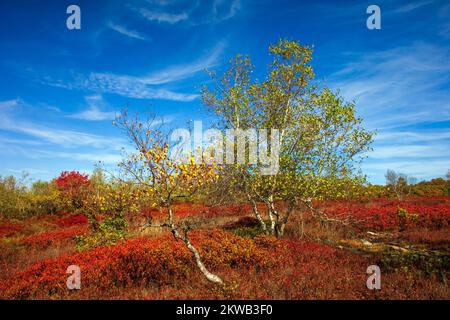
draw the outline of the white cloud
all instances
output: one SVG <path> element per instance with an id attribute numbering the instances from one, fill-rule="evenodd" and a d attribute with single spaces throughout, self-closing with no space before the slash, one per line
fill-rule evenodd
<path id="1" fill-rule="evenodd" d="M 31 140 L 22 139 L 18 139 L 2 137 L 0 135 L 0 145 L 2 145 L 2 148 L 7 148 L 11 145 L 24 145 L 39 146 L 45 144 L 41 141 Z"/>
<path id="2" fill-rule="evenodd" d="M 121 139 L 102 136 L 83 132 L 67 130 L 55 129 L 44 126 L 33 124 L 35 123 L 12 120 L 6 117 L 0 118 L 0 129 L 26 134 L 43 140 L 52 143 L 65 147 L 74 147 L 87 146 L 99 148 L 109 148 L 119 150 L 126 143 Z"/>
<path id="3" fill-rule="evenodd" d="M 78 119 L 92 121 L 94 121 L 111 120 L 115 118 L 115 112 L 104 112 L 99 110 L 97 106 L 93 106 L 88 109 L 79 113 L 74 114 L 68 117 Z"/>
<path id="4" fill-rule="evenodd" d="M 394 13 L 406 13 L 417 9 L 432 3 L 436 1 L 433 0 L 428 0 L 424 1 L 420 1 L 412 2 L 398 8 L 399 9 L 394 10 Z"/>
<path id="5" fill-rule="evenodd" d="M 20 99 L 14 99 L 12 100 L 0 101 L 0 109 L 5 109 L 17 106 L 21 103 Z"/>
<path id="6" fill-rule="evenodd" d="M 95 134 L 73 130 L 53 128 L 40 124 L 24 120 L 20 120 L 11 113 L 6 110 L 0 115 L 0 129 L 3 133 L 0 137 L 0 152 L 5 158 L 15 154 L 17 158 L 40 159 L 64 159 L 79 162 L 88 162 L 92 164 L 101 161 L 106 164 L 116 164 L 122 159 L 122 150 L 129 150 L 131 147 L 124 138 L 120 138 Z M 0 104 L 4 106 L 32 107 L 21 100 L 17 99 Z M 94 105 L 102 103 L 102 96 L 89 96 L 85 98 L 88 104 Z M 90 116 L 90 120 L 96 117 L 105 116 L 102 112 L 95 114 L 88 109 L 86 112 L 80 113 L 86 116 Z M 45 173 L 29 169 L 24 170 L 34 174 L 40 174 Z M 14 162 L 8 159 L 10 165 L 14 166 Z M 14 137 L 8 137 L 10 133 Z M 27 136 L 34 138 L 30 140 Z"/>
<path id="7" fill-rule="evenodd" d="M 228 1 L 220 0 L 214 0 L 213 3 L 213 8 L 212 12 L 213 14 L 213 18 L 209 21 L 216 23 L 230 19 L 235 16 L 238 11 L 241 7 L 241 1 L 239 0 Z"/>
<path id="8" fill-rule="evenodd" d="M 66 159 L 76 161 L 87 161 L 93 164 L 100 162 L 107 164 L 118 164 L 122 159 L 122 154 L 118 151 L 113 152 L 104 150 L 95 152 L 96 153 L 88 152 L 72 152 L 52 150 L 47 150 L 23 148 L 20 145 L 12 147 L 8 152 L 8 155 L 15 154 L 31 159 Z M 25 169 L 21 171 L 30 171 L 29 169 Z M 0 150 L 0 153 L 4 153 L 4 150 Z"/>
<path id="9" fill-rule="evenodd" d="M 183 13 L 176 14 L 161 12 L 156 12 L 143 8 L 139 10 L 142 16 L 148 20 L 151 21 L 155 21 L 161 23 L 161 22 L 165 23 L 174 24 L 188 19 L 188 16 L 186 12 L 181 12 Z"/>
<path id="10" fill-rule="evenodd" d="M 333 87 L 340 88 L 343 95 L 350 100 L 355 100 L 359 109 L 370 127 L 379 129 L 405 126 L 422 122 L 444 121 L 450 119 L 450 93 L 443 88 L 449 81 L 450 66 L 447 62 L 450 58 L 450 53 L 444 48 L 434 45 L 418 43 L 408 47 L 402 47 L 386 51 L 373 53 L 354 57 L 355 62 L 349 64 L 333 75 L 330 79 Z"/>
<path id="11" fill-rule="evenodd" d="M 448 157 L 450 160 L 450 149 L 445 145 L 438 144 L 424 145 L 397 145 L 385 146 L 377 146 L 374 150 L 369 153 L 369 158 L 374 159 L 381 159 L 408 158 L 415 158 L 413 159 L 436 157 Z"/>
<path id="12" fill-rule="evenodd" d="M 48 110 L 53 111 L 59 113 L 61 112 L 61 109 L 57 107 L 53 106 L 46 105 L 45 108 Z"/>
<path id="13" fill-rule="evenodd" d="M 377 129 L 378 133 L 375 137 L 373 151 L 368 153 L 368 159 L 361 167 L 375 183 L 384 183 L 383 175 L 388 168 L 422 179 L 428 179 L 443 175 L 450 166 L 450 157 L 449 141 L 450 137 L 448 130 L 439 129 L 439 123 L 450 120 L 450 92 L 446 89 L 450 85 L 449 80 L 450 66 L 447 62 L 450 58 L 450 53 L 444 47 L 423 43 L 416 43 L 409 46 L 396 48 L 385 51 L 354 55 L 352 61 L 330 77 L 332 87 L 339 88 L 346 99 L 355 101 L 359 112 L 363 117 L 365 125 L 371 129 Z"/>
<path id="14" fill-rule="evenodd" d="M 20 170 L 16 169 L 7 169 L 6 171 L 10 172 L 17 175 L 20 175 L 25 173 L 33 175 L 42 174 L 47 174 L 51 172 L 48 170 L 44 170 L 32 168 L 25 168 Z"/>
<path id="15" fill-rule="evenodd" d="M 173 66 L 153 73 L 147 76 L 141 77 L 138 79 L 145 84 L 152 85 L 156 85 L 168 83 L 181 80 L 193 75 L 194 74 L 203 71 L 208 68 L 212 67 L 216 65 L 222 53 L 225 45 L 221 42 L 212 49 L 210 53 L 206 56 L 191 63 L 182 65 Z"/>
<path id="16" fill-rule="evenodd" d="M 173 66 L 144 75 L 140 76 L 124 75 L 109 73 L 103 73 L 93 72 L 88 75 L 76 74 L 71 81 L 54 80 L 49 77 L 39 80 L 44 84 L 70 89 L 76 89 L 87 90 L 99 93 L 112 93 L 132 98 L 143 99 L 157 99 L 177 101 L 192 101 L 198 98 L 198 94 L 184 93 L 175 92 L 161 87 L 162 85 L 182 80 L 193 76 L 197 73 L 216 65 L 225 45 L 221 42 L 213 48 L 209 54 L 191 63 Z"/>
<path id="17" fill-rule="evenodd" d="M 112 153 L 98 152 L 94 153 L 76 152 L 69 152 L 49 151 L 45 151 L 39 150 L 34 153 L 32 157 L 39 158 L 58 158 L 69 159 L 77 161 L 88 161 L 94 163 L 101 162 L 107 164 L 115 164 L 119 163 L 122 159 L 122 155 L 119 153 Z"/>
<path id="18" fill-rule="evenodd" d="M 450 139 L 450 131 L 446 130 L 445 131 L 439 130 L 430 130 L 422 131 L 424 130 L 416 132 L 412 131 L 385 131 L 380 133 L 375 136 L 375 140 L 379 142 L 396 142 L 400 141 L 403 143 L 413 143 L 422 142 L 437 141 L 441 140 Z"/>
<path id="19" fill-rule="evenodd" d="M 180 23 L 190 26 L 196 26 L 206 24 L 216 24 L 233 18 L 241 8 L 241 0 L 235 0 L 230 1 L 222 0 L 217 0 L 195 1 L 188 0 L 184 1 L 180 1 L 184 8 L 183 10 L 175 10 L 169 4 L 174 4 L 166 1 L 152 1 L 151 5 L 152 9 L 142 7 L 137 10 L 148 21 L 160 23 L 166 23 L 174 25 Z"/>
<path id="20" fill-rule="evenodd" d="M 95 95 L 91 96 L 84 97 L 88 105 L 88 109 L 78 113 L 68 116 L 71 118 L 84 120 L 91 121 L 95 121 L 110 120 L 115 119 L 116 113 L 111 111 L 110 112 L 100 111 L 100 107 L 106 105 L 101 95 Z"/>
<path id="21" fill-rule="evenodd" d="M 128 37 L 140 40 L 144 40 L 145 41 L 149 40 L 146 36 L 139 32 L 132 30 L 126 28 L 125 26 L 113 23 L 114 22 L 109 21 L 107 24 L 108 27 L 113 30 L 119 33 Z"/>
<path id="22" fill-rule="evenodd" d="M 139 99 L 156 99 L 176 101 L 190 101 L 195 100 L 198 96 L 198 94 L 192 94 L 180 93 L 165 89 L 159 88 L 152 88 L 147 86 L 141 77 L 122 75 L 118 75 L 110 73 L 92 73 L 87 77 L 79 75 L 77 80 L 70 84 L 59 84 L 59 86 L 71 89 L 80 89 L 92 91 L 100 93 L 112 93 L 127 97 Z M 53 85 L 58 86 L 58 84 L 53 83 Z"/>

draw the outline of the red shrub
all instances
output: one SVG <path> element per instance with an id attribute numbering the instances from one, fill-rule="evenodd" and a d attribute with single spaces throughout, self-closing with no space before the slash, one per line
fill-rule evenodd
<path id="1" fill-rule="evenodd" d="M 78 171 L 74 171 L 68 172 L 69 171 L 65 171 L 61 173 L 59 177 L 54 180 L 54 181 L 59 188 L 65 191 L 68 190 L 76 190 L 84 186 L 89 184 L 89 180 L 88 175 L 79 173 Z"/>
<path id="2" fill-rule="evenodd" d="M 207 206 L 199 204 L 185 203 L 174 204 L 173 209 L 174 213 L 177 218 L 183 218 L 203 215 L 206 218 L 211 218 L 221 216 L 234 216 L 245 215 L 252 212 L 251 206 L 247 204 L 243 205 L 233 204 L 234 205 Z M 153 208 L 145 208 L 142 210 L 142 214 L 147 217 L 160 218 L 164 218 L 166 213 Z M 259 210 L 264 210 L 263 204 L 258 204 Z"/>
<path id="3" fill-rule="evenodd" d="M 0 284 L 0 298 L 28 298 L 46 296 L 54 294 L 61 296 L 69 294 L 65 284 L 68 275 L 64 272 L 68 266 L 74 264 L 80 266 L 82 274 L 82 286 L 104 290 L 112 287 L 134 285 L 147 285 L 151 283 L 159 285 L 168 284 L 185 279 L 194 272 L 198 272 L 192 260 L 191 254 L 182 242 L 174 240 L 170 234 L 156 239 L 139 238 L 111 247 L 99 247 L 91 251 L 76 254 L 42 261 L 33 265 L 25 271 L 18 274 L 4 284 Z M 199 246 L 199 250 L 207 267 L 212 270 L 232 267 L 248 269 L 255 268 L 267 270 L 284 259 L 283 255 L 277 256 L 274 251 L 264 247 L 259 242 L 270 241 L 274 240 L 263 238 L 255 240 L 241 238 L 218 230 L 210 232 L 192 232 L 193 242 Z M 281 244 L 274 247 L 283 249 Z"/>
<path id="4" fill-rule="evenodd" d="M 357 221 L 357 225 L 366 229 L 379 230 L 399 229 L 406 222 L 406 227 L 427 227 L 436 229 L 448 226 L 450 221 L 450 201 L 446 198 L 434 199 L 422 198 L 414 198 L 402 201 L 385 199 L 376 199 L 366 203 L 354 201 L 342 202 L 344 201 L 328 201 L 320 204 L 326 213 L 330 214 L 335 217 L 343 219 L 348 218 Z M 409 218 L 403 219 L 398 213 L 400 208 L 407 211 Z"/>
<path id="5" fill-rule="evenodd" d="M 84 174 L 74 171 L 69 172 L 65 171 L 57 178 L 54 181 L 58 188 L 60 197 L 65 210 L 72 212 L 79 209 L 83 207 L 83 203 L 90 191 L 89 190 L 90 182 L 88 176 Z"/>
<path id="6" fill-rule="evenodd" d="M 46 247 L 56 242 L 74 239 L 75 236 L 84 234 L 87 230 L 86 225 L 77 227 L 59 230 L 53 231 L 49 231 L 40 233 L 26 237 L 23 241 L 26 245 L 34 247 Z"/>
<path id="7" fill-rule="evenodd" d="M 13 223 L 7 219 L 0 224 L 0 237 L 8 237 L 13 235 L 18 232 L 20 232 L 23 228 L 23 224 L 19 223 Z"/>
<path id="8" fill-rule="evenodd" d="M 67 216 L 59 218 L 59 219 L 53 221 L 52 223 L 62 228 L 65 228 L 74 226 L 83 225 L 88 223 L 88 220 L 86 216 L 82 215 L 67 215 Z"/>
<path id="9" fill-rule="evenodd" d="M 381 298 L 404 299 L 442 299 L 448 296 L 448 288 L 436 279 L 409 273 L 383 273 L 382 290 L 374 292 L 366 288 L 367 266 L 378 263 L 370 258 L 357 255 L 345 250 L 321 244 L 292 240 L 278 240 L 272 237 L 241 238 L 219 230 L 192 232 L 192 239 L 198 247 L 206 266 L 212 271 L 219 274 L 226 281 L 227 287 L 222 291 L 207 282 L 193 263 L 191 255 L 182 242 L 176 241 L 169 234 L 159 238 L 137 238 L 112 247 L 99 247 L 91 251 L 45 260 L 35 264 L 0 284 L 0 299 L 52 298 L 95 298 L 208 299 L 365 299 Z M 81 291 L 73 292 L 66 288 L 66 268 L 73 263 L 81 268 Z"/>

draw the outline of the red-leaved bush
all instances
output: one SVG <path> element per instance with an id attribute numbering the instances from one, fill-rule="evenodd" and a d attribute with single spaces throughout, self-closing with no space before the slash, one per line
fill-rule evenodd
<path id="1" fill-rule="evenodd" d="M 54 243 L 68 240 L 72 240 L 76 236 L 84 234 L 87 232 L 87 226 L 80 226 L 58 230 L 44 232 L 28 236 L 28 237 L 24 238 L 23 243 L 31 247 L 35 248 L 39 247 L 44 248 Z"/>
<path id="2" fill-rule="evenodd" d="M 174 213 L 177 218 L 183 218 L 202 215 L 203 217 L 208 218 L 245 215 L 251 213 L 252 209 L 250 205 L 246 204 L 242 205 L 238 204 L 234 204 L 215 206 L 206 206 L 201 204 L 185 203 L 178 203 L 173 206 Z M 142 210 L 142 214 L 145 216 L 151 216 L 155 218 L 160 218 L 165 216 L 165 212 L 161 212 L 156 209 L 147 208 Z M 258 204 L 259 210 L 265 210 L 264 204 Z"/>
<path id="3" fill-rule="evenodd" d="M 80 188 L 89 184 L 89 178 L 87 174 L 82 174 L 77 171 L 65 171 L 60 174 L 60 176 L 54 179 L 54 183 L 62 190 L 66 191 L 69 190 L 73 190 L 75 191 Z"/>
<path id="4" fill-rule="evenodd" d="M 74 264 L 80 266 L 82 274 L 82 286 L 102 290 L 117 286 L 144 285 L 154 284 L 159 285 L 172 283 L 185 279 L 197 271 L 189 251 L 180 241 L 175 241 L 170 234 L 157 239 L 139 238 L 130 240 L 125 243 L 110 247 L 99 247 L 94 250 L 42 261 L 33 265 L 25 271 L 18 274 L 8 281 L 0 285 L 0 297 L 9 299 L 47 297 L 52 295 L 63 296 L 70 294 L 65 285 L 67 277 L 66 270 L 68 266 Z M 228 267 L 250 269 L 267 270 L 274 267 L 284 260 L 284 256 L 277 254 L 272 248 L 281 249 L 283 245 L 281 242 L 275 245 L 272 238 L 261 237 L 254 240 L 238 237 L 220 230 L 216 230 L 209 232 L 192 232 L 192 241 L 197 245 L 206 265 L 213 270 L 218 270 Z"/>
<path id="5" fill-rule="evenodd" d="M 436 229 L 447 227 L 450 223 L 450 203 L 449 198 L 413 198 L 402 201 L 387 199 L 376 199 L 366 203 L 357 201 L 326 201 L 319 204 L 322 209 L 328 214 L 336 218 L 343 219 L 349 219 L 356 221 L 357 225 L 365 229 L 376 230 L 394 230 L 404 226 L 409 227 L 426 227 Z M 398 213 L 403 212 L 407 214 L 402 216 Z"/>
<path id="6" fill-rule="evenodd" d="M 90 191 L 89 192 L 90 181 L 88 175 L 79 173 L 78 171 L 63 171 L 57 179 L 56 177 L 53 181 L 56 185 L 59 191 L 59 195 L 64 209 L 69 212 L 74 212 L 79 209 L 83 207 L 83 202 L 86 198 Z"/>
<path id="7" fill-rule="evenodd" d="M 23 224 L 21 223 L 13 223 L 9 220 L 6 220 L 6 218 L 4 221 L 0 223 L 0 237 L 8 237 L 13 235 L 18 232 L 20 232 L 23 228 Z"/>
<path id="8" fill-rule="evenodd" d="M 88 220 L 86 216 L 82 215 L 74 215 L 70 214 L 63 217 L 57 219 L 51 222 L 61 228 L 73 227 L 74 226 L 84 225 L 88 223 Z"/>
<path id="9" fill-rule="evenodd" d="M 414 273 L 383 273 L 382 291 L 368 290 L 366 286 L 367 266 L 378 263 L 371 258 L 360 256 L 345 250 L 321 244 L 287 239 L 281 240 L 265 236 L 252 239 L 238 237 L 220 230 L 192 232 L 192 237 L 202 256 L 207 267 L 223 277 L 226 283 L 225 288 L 220 289 L 206 281 L 195 266 L 190 253 L 182 243 L 167 235 L 157 238 L 138 238 L 110 247 L 99 247 L 90 251 L 45 260 L 37 263 L 0 284 L 0 299 L 68 298 L 106 298 L 111 297 L 157 299 L 362 299 L 384 298 L 399 299 L 444 299 L 448 293 L 448 288 L 435 278 L 425 278 Z M 67 276 L 66 270 L 73 263 L 81 268 L 81 290 L 67 290 L 66 285 Z"/>

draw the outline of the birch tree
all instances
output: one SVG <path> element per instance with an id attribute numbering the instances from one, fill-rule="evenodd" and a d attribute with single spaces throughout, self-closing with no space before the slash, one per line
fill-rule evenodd
<path id="1" fill-rule="evenodd" d="M 204 86 L 202 90 L 202 100 L 205 105 L 217 118 L 217 126 L 223 129 L 277 129 L 280 133 L 279 171 L 273 175 L 261 175 L 261 164 L 234 166 L 248 200 L 252 203 L 253 210 L 263 229 L 279 237 L 283 235 L 285 227 L 294 209 L 301 203 L 311 206 L 311 200 L 330 195 L 330 191 L 343 192 L 334 188 L 336 180 L 354 178 L 357 166 L 365 151 L 369 150 L 373 135 L 362 127 L 362 119 L 357 116 L 355 104 L 346 102 L 338 93 L 326 88 L 319 88 L 313 84 L 314 74 L 311 64 L 312 56 L 312 48 L 294 41 L 280 40 L 277 44 L 271 45 L 268 50 L 272 60 L 268 67 L 266 76 L 263 80 L 253 79 L 254 68 L 248 56 L 239 55 L 230 60 L 230 68 L 219 77 L 216 72 L 209 72 L 214 83 L 213 88 Z M 262 202 L 266 205 L 269 225 L 265 227 L 265 222 L 255 203 Z"/>
<path id="2" fill-rule="evenodd" d="M 190 224 L 176 220 L 176 212 L 174 212 L 173 205 L 176 198 L 191 197 L 200 191 L 204 185 L 216 178 L 216 165 L 197 164 L 192 156 L 188 162 L 178 161 L 169 155 L 169 147 L 168 134 L 160 127 L 156 128 L 154 118 L 141 123 L 137 118 L 129 118 L 125 112 L 121 117 L 116 120 L 115 124 L 121 128 L 130 139 L 136 151 L 128 155 L 126 159 L 120 164 L 128 176 L 140 186 L 143 193 L 154 200 L 153 206 L 157 207 L 166 212 L 166 221 L 160 227 L 168 228 L 176 239 L 182 241 L 192 254 L 196 264 L 206 279 L 214 283 L 223 284 L 222 279 L 207 269 L 197 249 L 190 240 L 189 232 L 192 228 Z"/>

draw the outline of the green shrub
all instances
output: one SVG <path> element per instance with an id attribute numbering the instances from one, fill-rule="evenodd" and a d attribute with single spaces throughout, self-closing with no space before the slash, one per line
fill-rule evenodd
<path id="1" fill-rule="evenodd" d="M 125 218 L 121 217 L 116 217 L 112 218 L 108 218 L 99 224 L 98 230 L 88 235 L 76 236 L 77 250 L 81 251 L 93 248 L 98 246 L 105 245 L 112 245 L 116 244 L 120 240 L 125 239 L 126 235 L 126 229 L 128 224 Z"/>
<path id="2" fill-rule="evenodd" d="M 17 179 L 13 176 L 9 176 L 7 177 L 0 177 L 0 215 L 9 218 L 15 218 L 22 219 L 30 216 L 52 214 L 59 212 L 62 208 L 59 192 L 56 187 L 52 182 L 46 182 L 38 181 L 34 183 L 30 190 L 25 183 L 25 178 Z"/>
<path id="3" fill-rule="evenodd" d="M 26 186 L 24 182 L 24 178 L 19 180 L 13 176 L 1 177 L 0 175 L 0 214 L 5 217 L 10 218 L 22 218 L 26 216 L 30 206 L 27 196 L 27 190 Z"/>
<path id="4" fill-rule="evenodd" d="M 50 182 L 37 181 L 33 185 L 30 192 L 29 191 L 27 195 L 30 207 L 28 213 L 31 215 L 38 215 L 55 214 L 63 210 L 63 206 L 61 200 L 59 191 L 54 183 Z"/>

